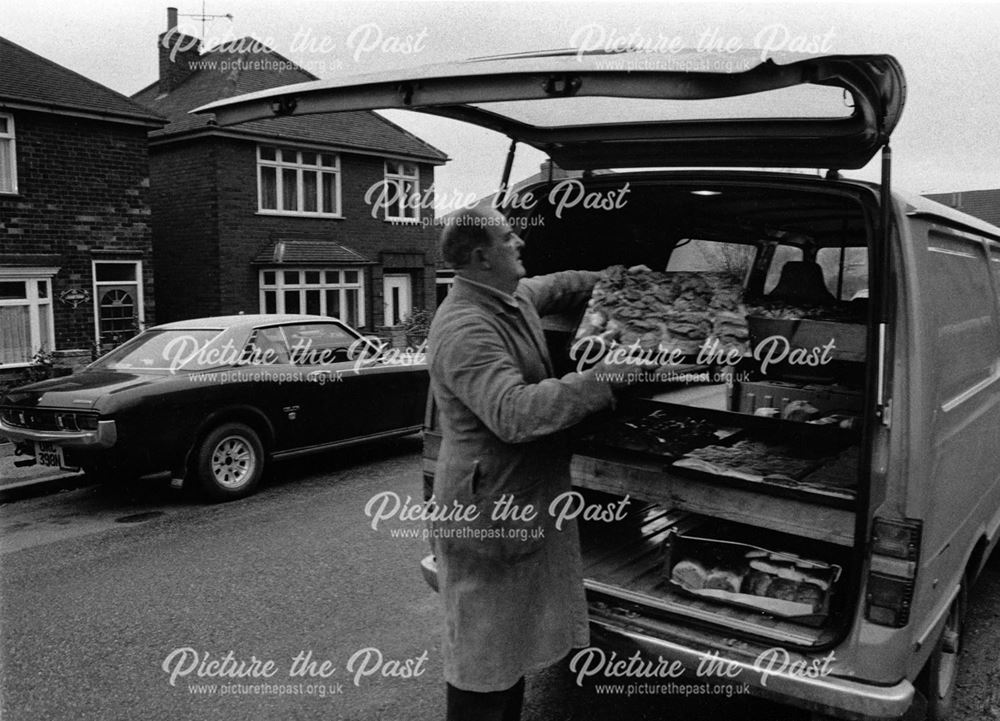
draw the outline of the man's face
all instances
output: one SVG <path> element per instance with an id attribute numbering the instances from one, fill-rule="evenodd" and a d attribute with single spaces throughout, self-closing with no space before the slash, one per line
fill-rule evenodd
<path id="1" fill-rule="evenodd" d="M 490 262 L 490 270 L 498 279 L 508 283 L 515 283 L 526 274 L 524 267 L 520 259 L 520 250 L 525 244 L 513 231 L 507 222 L 499 212 L 495 212 L 490 216 L 492 223 L 486 227 L 492 242 L 484 250 L 484 258 Z"/>

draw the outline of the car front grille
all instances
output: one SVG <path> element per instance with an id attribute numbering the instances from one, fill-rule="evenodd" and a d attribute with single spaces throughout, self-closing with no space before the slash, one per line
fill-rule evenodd
<path id="1" fill-rule="evenodd" d="M 98 415 L 69 411 L 29 408 L 3 407 L 0 412 L 3 421 L 11 426 L 35 430 L 60 431 L 72 432 L 97 429 Z"/>

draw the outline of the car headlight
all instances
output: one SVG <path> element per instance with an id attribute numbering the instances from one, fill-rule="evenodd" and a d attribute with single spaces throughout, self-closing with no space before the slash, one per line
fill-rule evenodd
<path id="1" fill-rule="evenodd" d="M 76 414 L 76 421 L 77 425 L 80 430 L 97 430 L 98 426 L 98 417 L 93 415 L 85 414 Z"/>

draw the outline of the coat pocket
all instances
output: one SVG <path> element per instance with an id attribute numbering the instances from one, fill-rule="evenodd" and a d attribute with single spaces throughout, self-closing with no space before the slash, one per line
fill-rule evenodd
<path id="1" fill-rule="evenodd" d="M 474 464 L 464 486 L 471 494 L 455 500 L 467 511 L 458 517 L 434 522 L 432 526 L 437 548 L 442 552 L 476 556 L 488 560 L 511 562 L 528 558 L 538 553 L 544 546 L 551 525 L 544 491 L 545 483 L 539 483 L 530 488 L 508 493 L 499 493 L 477 498 L 473 491 L 480 481 L 478 465 Z"/>

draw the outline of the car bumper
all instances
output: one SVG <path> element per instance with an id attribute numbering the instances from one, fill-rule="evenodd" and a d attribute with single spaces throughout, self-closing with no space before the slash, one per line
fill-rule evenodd
<path id="1" fill-rule="evenodd" d="M 30 429 L 10 425 L 0 420 L 0 435 L 14 441 L 34 441 L 51 443 L 69 449 L 92 450 L 112 448 L 117 440 L 117 429 L 114 421 L 110 420 L 98 421 L 98 426 L 96 430 L 73 431 L 57 431 Z"/>

